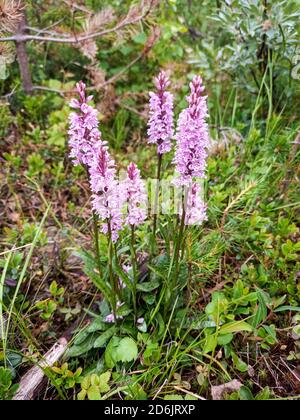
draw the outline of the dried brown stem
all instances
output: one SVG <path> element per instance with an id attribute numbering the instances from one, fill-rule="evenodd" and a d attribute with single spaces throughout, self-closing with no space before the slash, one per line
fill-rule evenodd
<path id="1" fill-rule="evenodd" d="M 12 36 L 4 37 L 0 38 L 0 42 L 17 42 L 22 43 L 30 41 L 49 42 L 69 44 L 75 44 L 107 35 L 111 33 L 116 32 L 122 29 L 127 26 L 135 24 L 147 17 L 153 8 L 156 2 L 155 0 L 151 0 L 149 5 L 146 10 L 139 15 L 132 18 L 127 17 L 119 22 L 118 24 L 113 27 L 89 34 L 78 36 L 67 36 L 67 34 L 60 34 L 60 37 L 52 36 L 46 36 L 16 33 L 16 34 Z M 32 29 L 38 32 L 43 30 L 35 28 Z"/>
<path id="2" fill-rule="evenodd" d="M 30 94 L 32 91 L 32 82 L 28 56 L 26 48 L 26 42 L 21 40 L 23 36 L 26 36 L 26 15 L 24 11 L 15 36 L 19 39 L 16 41 L 16 46 L 17 56 L 19 64 L 21 76 L 23 83 L 24 90 L 26 94 Z"/>

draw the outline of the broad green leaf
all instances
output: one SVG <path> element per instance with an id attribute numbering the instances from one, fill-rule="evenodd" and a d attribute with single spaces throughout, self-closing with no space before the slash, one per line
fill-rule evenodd
<path id="1" fill-rule="evenodd" d="M 99 317 L 95 319 L 94 320 L 86 329 L 87 333 L 91 333 L 99 331 L 104 331 L 106 327 L 108 325 L 104 323 L 102 317 Z"/>
<path id="2" fill-rule="evenodd" d="M 206 340 L 203 351 L 204 353 L 208 353 L 212 352 L 216 349 L 217 345 L 217 339 L 215 335 L 213 334 L 206 337 Z"/>
<path id="3" fill-rule="evenodd" d="M 96 336 L 94 334 L 90 336 L 79 345 L 75 345 L 70 348 L 66 353 L 66 357 L 77 357 L 87 353 L 89 351 L 93 348 L 95 340 L 96 340 Z"/>
<path id="4" fill-rule="evenodd" d="M 118 346 L 121 340 L 119 337 L 113 336 L 109 342 L 106 348 L 104 356 L 106 365 L 109 368 L 113 368 L 116 364 L 118 360 L 117 359 L 117 352 Z"/>
<path id="5" fill-rule="evenodd" d="M 156 299 L 156 298 L 155 294 L 143 294 L 142 297 L 145 302 L 149 305 L 153 305 Z"/>
<path id="6" fill-rule="evenodd" d="M 0 367 L 0 384 L 6 388 L 8 389 L 11 385 L 12 381 L 12 375 L 10 370 L 3 367 Z"/>
<path id="7" fill-rule="evenodd" d="M 150 292 L 156 289 L 160 286 L 160 282 L 159 281 L 154 279 L 149 282 L 145 282 L 143 283 L 137 284 L 137 290 L 144 292 Z"/>
<path id="8" fill-rule="evenodd" d="M 99 387 L 100 381 L 99 377 L 97 376 L 99 375 L 93 374 L 92 374 L 90 378 L 91 384 L 91 386 L 94 386 Z"/>
<path id="9" fill-rule="evenodd" d="M 233 358 L 234 365 L 240 372 L 244 373 L 248 371 L 248 365 L 244 362 L 234 353 L 232 355 L 232 360 Z"/>
<path id="10" fill-rule="evenodd" d="M 84 400 L 85 400 L 85 399 L 87 395 L 87 391 L 84 389 L 80 391 L 77 396 L 77 399 L 81 401 Z"/>
<path id="11" fill-rule="evenodd" d="M 101 396 L 99 390 L 97 386 L 91 386 L 88 390 L 87 395 L 88 393 L 88 399 L 92 401 L 94 401 L 101 400 Z"/>
<path id="12" fill-rule="evenodd" d="M 222 345 L 223 346 L 229 344 L 232 340 L 234 338 L 233 334 L 230 333 L 228 334 L 218 336 L 218 345 Z"/>
<path id="13" fill-rule="evenodd" d="M 251 391 L 248 387 L 242 386 L 239 391 L 240 399 L 243 400 L 252 400 L 254 399 Z"/>
<path id="14" fill-rule="evenodd" d="M 243 295 L 244 289 L 244 285 L 242 281 L 243 280 L 237 280 L 235 284 L 234 283 L 233 292 L 233 297 L 234 299 L 238 299 L 242 297 Z"/>
<path id="15" fill-rule="evenodd" d="M 138 349 L 136 343 L 132 338 L 126 337 L 121 340 L 117 349 L 117 354 L 116 352 L 117 360 L 117 361 L 128 362 L 130 362 L 137 359 L 138 353 Z"/>
<path id="16" fill-rule="evenodd" d="M 160 353 L 159 344 L 156 342 L 153 343 L 150 339 L 149 342 L 148 341 L 147 346 L 143 354 L 144 364 L 147 366 L 151 366 L 154 360 L 154 362 L 158 362 L 160 358 Z"/>
<path id="17" fill-rule="evenodd" d="M 256 302 L 258 298 L 257 297 L 257 292 L 253 292 L 239 298 L 234 301 L 234 303 L 241 305 L 246 305 L 250 302 Z"/>
<path id="18" fill-rule="evenodd" d="M 228 301 L 223 293 L 219 292 L 214 292 L 212 295 L 212 302 L 207 305 L 205 309 L 206 314 L 210 316 L 216 323 L 218 322 L 220 315 L 226 312 L 228 305 Z"/>
<path id="19" fill-rule="evenodd" d="M 108 383 L 111 377 L 111 373 L 112 372 L 108 371 L 99 376 L 99 390 L 101 393 L 105 393 L 109 391 L 110 389 L 110 387 Z"/>
<path id="20" fill-rule="evenodd" d="M 132 312 L 132 308 L 131 310 L 126 304 L 121 305 L 119 308 L 118 307 L 116 314 L 117 312 L 117 316 L 124 317 L 125 317 L 131 313 Z"/>

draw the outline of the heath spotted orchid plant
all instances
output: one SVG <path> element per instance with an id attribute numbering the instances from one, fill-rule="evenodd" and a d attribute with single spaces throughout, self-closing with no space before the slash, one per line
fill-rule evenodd
<path id="1" fill-rule="evenodd" d="M 70 115 L 69 143 L 71 159 L 75 165 L 82 165 L 85 169 L 89 182 L 93 217 L 95 252 L 92 279 L 101 292 L 111 312 L 104 314 L 103 321 L 108 324 L 120 323 L 127 319 L 131 319 L 139 329 L 146 328 L 146 322 L 151 322 L 158 309 L 157 302 L 163 303 L 164 312 L 168 311 L 180 291 L 178 279 L 185 256 L 185 241 L 188 230 L 195 225 L 199 227 L 207 218 L 201 183 L 205 177 L 209 143 L 207 99 L 204 95 L 204 87 L 200 76 L 195 76 L 190 85 L 190 94 L 187 98 L 188 106 L 180 113 L 176 129 L 174 122 L 174 97 L 170 90 L 170 81 L 166 72 L 161 72 L 155 80 L 155 91 L 150 93 L 148 132 L 148 145 L 156 145 L 157 159 L 157 171 L 154 192 L 154 197 L 148 197 L 147 183 L 142 179 L 141 172 L 136 163 L 131 162 L 128 166 L 125 176 L 120 178 L 117 165 L 111 156 L 107 142 L 103 140 L 99 127 L 97 110 L 91 105 L 93 97 L 86 94 L 86 86 L 82 81 L 77 84 L 78 97 L 71 100 L 70 105 L 74 110 Z M 163 156 L 173 153 L 174 176 L 170 186 L 176 193 L 177 205 L 172 206 L 173 216 L 160 223 L 159 204 L 161 196 L 161 182 L 163 178 Z M 172 246 L 164 246 L 164 235 L 159 227 L 172 223 Z M 166 276 L 159 275 L 156 267 L 163 258 L 167 262 L 168 268 Z M 142 299 L 152 307 L 152 316 L 147 315 L 140 304 Z M 107 238 L 104 247 L 102 237 Z"/>

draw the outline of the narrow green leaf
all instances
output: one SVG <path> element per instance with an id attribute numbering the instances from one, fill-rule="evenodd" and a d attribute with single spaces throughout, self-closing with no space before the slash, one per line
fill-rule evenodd
<path id="1" fill-rule="evenodd" d="M 252 332 L 253 328 L 251 325 L 244 321 L 236 321 L 225 324 L 221 327 L 218 334 L 225 335 L 232 333 L 245 331 Z"/>
<path id="2" fill-rule="evenodd" d="M 98 337 L 94 343 L 94 348 L 99 348 L 104 347 L 108 340 L 114 335 L 116 331 L 116 327 L 114 326 L 107 330 Z"/>
<path id="3" fill-rule="evenodd" d="M 300 307 L 292 306 L 288 306 L 288 305 L 286 306 L 282 306 L 274 310 L 275 313 L 279 312 L 292 311 L 296 312 L 300 312 Z"/>
<path id="4" fill-rule="evenodd" d="M 96 337 L 94 333 L 93 335 L 88 336 L 86 340 L 85 340 L 79 345 L 75 345 L 70 348 L 66 353 L 66 357 L 77 357 L 87 353 L 93 348 Z"/>
<path id="5" fill-rule="evenodd" d="M 255 328 L 264 320 L 266 319 L 267 315 L 267 307 L 265 301 L 265 299 L 263 293 L 259 288 L 257 291 L 258 302 L 258 306 L 255 312 L 255 314 L 251 322 L 252 326 Z"/>

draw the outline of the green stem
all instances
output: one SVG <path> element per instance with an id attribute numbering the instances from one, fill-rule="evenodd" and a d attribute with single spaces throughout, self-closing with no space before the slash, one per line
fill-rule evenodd
<path id="1" fill-rule="evenodd" d="M 166 317 L 168 309 L 169 309 L 171 303 L 174 296 L 174 291 L 176 291 L 177 286 L 177 282 L 179 271 L 179 261 L 180 251 L 182 243 L 182 240 L 184 236 L 185 224 L 185 219 L 186 213 L 185 208 L 183 205 L 183 210 L 181 218 L 180 225 L 179 233 L 175 242 L 175 246 L 171 264 L 173 268 L 173 264 L 175 263 L 175 269 L 174 274 L 171 278 L 170 284 L 165 284 L 166 288 L 170 288 L 169 293 L 166 298 L 166 304 L 164 308 L 164 316 Z M 171 275 L 171 270 L 170 273 Z"/>
<path id="2" fill-rule="evenodd" d="M 179 233 L 178 238 L 176 243 L 175 254 L 175 274 L 174 279 L 173 290 L 176 288 L 178 275 L 179 273 L 179 259 L 182 242 L 184 236 L 185 224 L 185 220 L 186 214 L 185 207 L 184 205 L 181 220 Z"/>
<path id="3" fill-rule="evenodd" d="M 183 190 L 182 197 L 182 215 L 181 215 L 179 231 L 175 245 L 173 260 L 175 263 L 175 273 L 172 280 L 171 285 L 171 293 L 176 289 L 177 285 L 177 280 L 179 272 L 179 268 L 180 252 L 182 245 L 184 235 L 185 227 L 186 209 L 186 205 L 187 193 Z"/>
<path id="4" fill-rule="evenodd" d="M 116 282 L 114 278 L 113 267 L 113 245 L 111 228 L 110 221 L 108 221 L 108 232 L 109 242 L 108 253 L 109 273 L 110 284 L 111 286 L 113 291 L 112 296 L 112 308 L 115 321 L 116 323 L 117 321 L 117 291 L 117 287 Z"/>
<path id="5" fill-rule="evenodd" d="M 162 160 L 162 154 L 158 154 L 158 158 L 157 175 L 157 182 L 155 192 L 154 212 L 153 225 L 153 252 L 155 248 L 156 237 L 156 233 L 158 217 L 157 212 L 158 212 L 159 196 L 159 192 L 161 176 Z"/>
<path id="6" fill-rule="evenodd" d="M 94 237 L 95 251 L 97 262 L 97 267 L 99 272 L 99 276 L 102 276 L 102 271 L 100 259 L 100 249 L 99 240 L 98 221 L 97 215 L 93 210 L 92 214 L 93 220 L 93 233 Z M 85 168 L 88 180 L 90 181 L 90 176 L 89 171 L 87 165 Z"/>
<path id="7" fill-rule="evenodd" d="M 165 299 L 165 303 L 166 303 L 164 312 L 166 316 L 173 293 L 176 288 L 177 284 L 177 279 L 179 271 L 179 255 L 182 243 L 182 239 L 184 236 L 185 220 L 186 216 L 185 195 L 183 191 L 182 196 L 182 213 L 181 218 L 178 213 L 177 217 L 174 235 L 174 249 L 172 255 L 168 273 L 162 295 L 166 294 Z M 178 236 L 175 234 L 179 230 Z"/>
<path id="8" fill-rule="evenodd" d="M 100 259 L 100 251 L 99 240 L 98 221 L 97 216 L 95 212 L 93 212 L 93 228 L 94 236 L 95 250 L 97 262 L 97 267 L 99 272 L 99 276 L 103 275 L 102 274 L 102 271 Z"/>
<path id="9" fill-rule="evenodd" d="M 135 246 L 135 227 L 133 224 L 131 227 L 131 257 L 132 261 L 133 279 L 133 303 L 135 318 L 135 322 L 137 319 L 137 280 L 138 282 L 137 273 L 137 267 L 136 263 L 137 263 L 136 253 Z"/>

